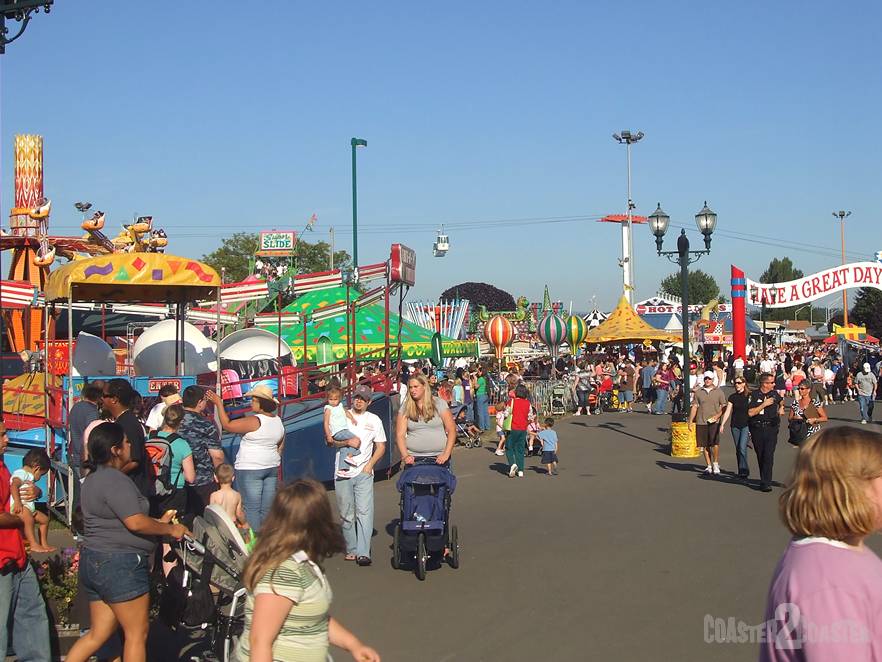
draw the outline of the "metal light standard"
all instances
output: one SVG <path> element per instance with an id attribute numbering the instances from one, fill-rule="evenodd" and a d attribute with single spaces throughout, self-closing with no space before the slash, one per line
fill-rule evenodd
<path id="1" fill-rule="evenodd" d="M 352 176 L 352 204 L 353 226 L 353 267 L 357 269 L 358 265 L 358 248 L 357 225 L 357 189 L 356 166 L 356 151 L 357 147 L 367 147 L 367 140 L 352 137 L 351 142 Z"/>
<path id="2" fill-rule="evenodd" d="M 658 255 L 667 257 L 671 262 L 680 265 L 682 320 L 683 364 L 684 384 L 683 410 L 688 417 L 691 404 L 690 399 L 691 394 L 688 385 L 688 359 L 690 358 L 689 329 L 688 266 L 698 260 L 703 255 L 710 254 L 711 237 L 717 222 L 717 215 L 707 207 L 706 201 L 704 206 L 695 216 L 696 225 L 704 237 L 705 250 L 691 251 L 689 241 L 684 228 L 677 238 L 677 251 L 662 251 L 663 239 L 671 219 L 658 205 L 656 210 L 648 217 L 650 229 L 655 238 Z"/>
<path id="3" fill-rule="evenodd" d="M 613 134 L 613 138 L 620 144 L 625 144 L 627 149 L 627 220 L 622 221 L 622 259 L 624 292 L 628 302 L 632 304 L 632 292 L 634 288 L 633 267 L 634 260 L 632 242 L 632 220 L 634 205 L 631 194 L 631 145 L 640 141 L 646 135 L 641 131 L 632 134 L 630 130 L 624 130 L 619 134 Z"/>
<path id="4" fill-rule="evenodd" d="M 834 218 L 838 218 L 840 221 L 841 247 L 842 260 L 841 264 L 844 266 L 846 263 L 845 247 L 844 232 L 844 220 L 851 215 L 851 211 L 840 210 L 837 212 L 833 212 L 832 214 Z M 843 300 L 843 325 L 848 327 L 848 307 L 846 290 L 843 290 L 842 294 Z"/>

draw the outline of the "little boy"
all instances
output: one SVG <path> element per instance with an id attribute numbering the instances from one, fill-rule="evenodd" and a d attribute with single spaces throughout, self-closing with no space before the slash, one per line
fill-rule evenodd
<path id="1" fill-rule="evenodd" d="M 554 419 L 546 417 L 543 427 L 538 436 L 542 443 L 542 455 L 541 462 L 546 465 L 547 471 L 547 475 L 557 475 L 558 455 L 557 457 L 558 441 L 557 433 L 553 429 L 554 423 Z"/>
<path id="2" fill-rule="evenodd" d="M 231 486 L 235 476 L 233 467 L 227 463 L 222 463 L 215 468 L 215 476 L 219 489 L 210 494 L 210 505 L 220 505 L 240 530 L 247 543 L 249 536 L 250 530 L 242 504 L 241 495 Z"/>
<path id="3" fill-rule="evenodd" d="M 335 446 L 334 442 L 350 442 L 350 445 L 343 446 L 339 451 L 339 463 L 336 469 L 336 476 L 343 478 L 350 478 L 357 474 L 351 469 L 358 464 L 356 457 L 361 445 L 361 441 L 349 428 L 350 422 L 355 424 L 354 416 L 341 404 L 342 390 L 336 387 L 330 387 L 327 392 L 327 403 L 324 407 L 324 427 L 327 443 Z M 358 443 L 355 447 L 351 446 L 352 439 Z"/>
<path id="4" fill-rule="evenodd" d="M 44 553 L 56 551 L 56 548 L 48 546 L 47 542 L 49 523 L 48 516 L 41 511 L 37 511 L 33 500 L 26 501 L 21 498 L 20 487 L 26 482 L 35 483 L 48 472 L 50 465 L 50 460 L 47 453 L 40 449 L 32 449 L 23 457 L 23 467 L 11 473 L 10 484 L 10 513 L 19 517 L 23 523 L 23 532 L 32 552 Z M 35 534 L 35 523 L 39 531 L 39 540 Z"/>

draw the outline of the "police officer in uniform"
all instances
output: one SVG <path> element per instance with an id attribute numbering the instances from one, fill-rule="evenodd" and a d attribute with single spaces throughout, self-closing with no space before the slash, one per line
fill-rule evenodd
<path id="1" fill-rule="evenodd" d="M 769 373 L 761 373 L 759 380 L 759 389 L 751 392 L 748 404 L 749 428 L 760 471 L 761 491 L 766 492 L 772 491 L 771 485 L 773 473 L 774 454 L 776 446 L 780 423 L 780 418 L 784 413 L 783 399 L 774 389 L 774 377 Z"/>

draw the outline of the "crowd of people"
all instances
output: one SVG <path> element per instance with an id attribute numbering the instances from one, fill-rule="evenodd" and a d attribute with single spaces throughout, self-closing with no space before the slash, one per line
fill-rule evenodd
<path id="1" fill-rule="evenodd" d="M 125 660 L 145 660 L 150 587 L 157 569 L 168 572 L 156 545 L 189 535 L 188 523 L 210 503 L 222 507 L 252 547 L 243 578 L 247 591 L 245 630 L 236 652 L 237 659 L 324 659 L 330 646 L 342 647 L 364 662 L 378 661 L 380 655 L 329 615 L 332 594 L 321 564 L 336 553 L 360 566 L 370 566 L 374 516 L 374 470 L 388 443 L 382 421 L 368 409 L 376 390 L 387 390 L 387 378 L 367 366 L 346 408 L 337 382 L 326 383 L 324 439 L 336 451 L 334 485 L 339 519 L 334 518 L 324 486 L 304 479 L 279 487 L 278 479 L 285 438 L 276 398 L 267 386 L 252 389 L 249 415 L 231 419 L 217 394 L 198 386 L 164 387 L 153 409 L 141 412 L 140 398 L 125 379 L 88 383 L 70 413 L 71 433 L 70 464 L 76 478 L 81 588 L 89 603 L 91 626 L 67 656 L 74 662 L 87 659 L 118 630 L 123 633 L 121 654 Z M 411 362 L 390 389 L 399 393 L 394 439 L 404 467 L 423 461 L 450 467 L 460 413 L 478 434 L 492 431 L 491 406 L 496 411 L 497 454 L 505 456 L 508 477 L 524 477 L 525 460 L 535 449 L 547 476 L 557 475 L 559 449 L 554 417 L 542 417 L 528 382 L 546 371 L 573 391 L 574 415 L 592 415 L 592 398 L 615 394 L 618 413 L 631 413 L 639 401 L 654 415 L 681 413 L 683 422 L 694 426 L 708 474 L 720 474 L 719 439 L 728 422 L 735 447 L 738 479 L 749 479 L 748 447 L 756 453 L 762 491 L 771 491 L 774 454 L 782 418 L 787 421 L 789 440 L 800 447 L 795 478 L 781 499 L 782 517 L 796 537 L 777 572 L 769 599 L 815 581 L 805 576 L 814 558 L 838 555 L 822 546 L 828 538 L 848 552 L 862 549 L 862 537 L 882 526 L 882 466 L 877 457 L 880 435 L 824 430 L 828 407 L 857 398 L 862 423 L 871 422 L 881 363 L 874 355 L 845 363 L 835 351 L 809 347 L 753 356 L 747 362 L 725 355 L 691 358 L 685 372 L 677 355 L 603 356 L 504 364 L 460 361 L 445 370 Z M 26 538 L 32 552 L 49 549 L 43 522 L 31 507 L 40 493 L 35 484 L 49 464 L 44 452 L 28 453 L 23 468 L 11 476 L 1 461 L 7 441 L 4 429 L 0 435 L 0 502 L 10 503 L 0 520 L 0 617 L 9 614 L 10 628 L 0 635 L 0 648 L 11 632 L 19 659 L 44 659 L 49 621 L 23 543 Z M 840 509 L 842 524 L 803 505 L 852 493 L 869 480 L 871 501 L 851 500 L 854 517 Z M 220 443 L 221 430 L 242 436 L 234 463 L 228 465 Z M 842 554 L 831 567 L 843 582 L 857 582 Z M 841 491 L 805 477 L 821 472 L 844 482 Z M 689 390 L 691 407 L 683 412 L 683 391 Z M 879 559 L 860 561 L 872 571 Z M 830 454 L 829 445 L 837 445 L 842 455 Z M 214 407 L 219 425 L 205 411 Z"/>

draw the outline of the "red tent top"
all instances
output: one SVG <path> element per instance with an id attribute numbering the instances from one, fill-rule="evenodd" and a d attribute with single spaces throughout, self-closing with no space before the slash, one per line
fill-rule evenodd
<path id="1" fill-rule="evenodd" d="M 864 338 L 859 340 L 858 342 L 862 342 L 870 344 L 879 344 L 881 340 L 871 335 L 867 334 Z M 836 344 L 838 341 L 838 336 L 834 335 L 823 340 L 823 344 Z"/>

